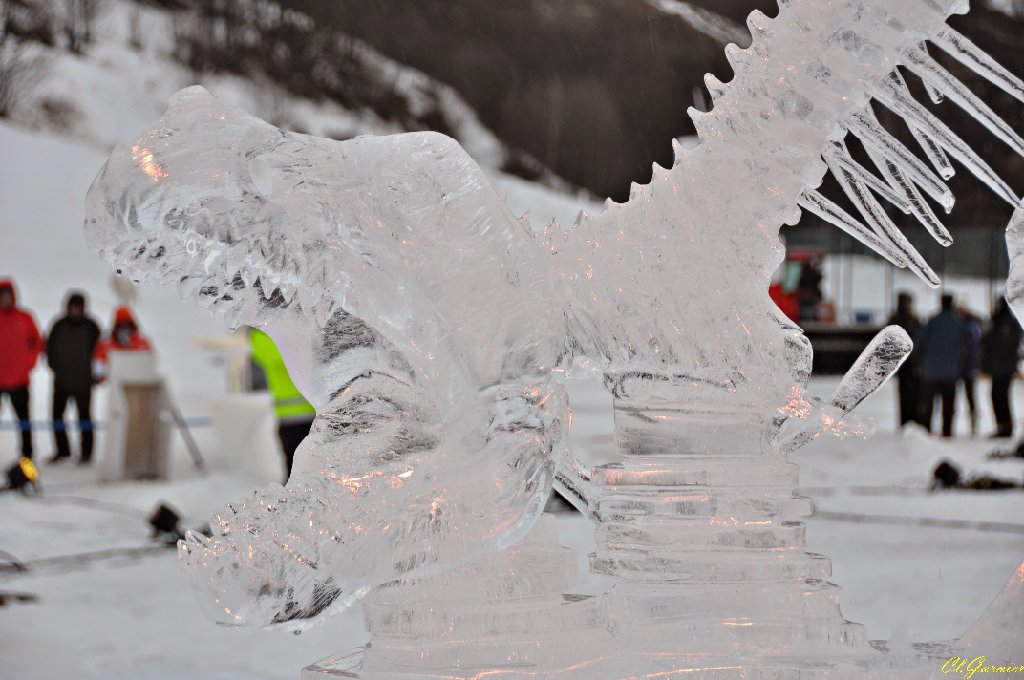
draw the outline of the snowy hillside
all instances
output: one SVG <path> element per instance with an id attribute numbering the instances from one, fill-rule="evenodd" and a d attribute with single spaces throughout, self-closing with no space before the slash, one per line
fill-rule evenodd
<path id="1" fill-rule="evenodd" d="M 319 88 L 309 88 L 311 98 L 300 96 L 260 66 L 227 60 L 198 71 L 187 42 L 208 40 L 207 36 L 192 35 L 206 18 L 199 10 L 163 9 L 129 0 L 107 0 L 98 6 L 93 41 L 76 53 L 59 44 L 50 46 L 38 41 L 15 39 L 25 52 L 20 61 L 30 62 L 32 78 L 15 79 L 19 91 L 9 116 L 22 125 L 56 132 L 104 147 L 123 141 L 157 117 L 170 94 L 195 83 L 284 129 L 341 140 L 364 134 L 387 134 L 410 130 L 433 129 L 453 135 L 480 165 L 493 170 L 526 164 L 533 174 L 560 188 L 567 185 L 521 152 L 512 151 L 482 124 L 474 111 L 453 88 L 419 71 L 384 56 L 360 40 L 333 31 L 331 50 L 342 51 L 346 62 L 337 72 L 319 75 Z M 284 25 L 280 8 L 273 1 L 254 4 Z M 288 9 L 282 16 L 308 31 L 309 17 Z M 258 41 L 265 36 L 257 34 L 247 39 Z"/>

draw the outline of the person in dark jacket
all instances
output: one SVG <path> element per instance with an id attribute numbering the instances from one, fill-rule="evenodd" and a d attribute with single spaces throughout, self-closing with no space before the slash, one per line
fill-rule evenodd
<path id="1" fill-rule="evenodd" d="M 927 322 L 920 332 L 916 343 L 924 386 L 922 406 L 923 422 L 930 431 L 935 398 L 942 397 L 942 435 L 951 438 L 953 431 L 953 419 L 955 412 L 956 386 L 964 371 L 969 347 L 969 330 L 966 323 L 955 311 L 953 295 L 943 294 L 941 300 L 941 311 Z"/>
<path id="2" fill-rule="evenodd" d="M 64 420 L 64 414 L 69 400 L 74 400 L 77 412 L 81 439 L 80 456 L 79 462 L 85 464 L 91 460 L 94 438 L 91 405 L 92 390 L 94 383 L 93 362 L 101 332 L 95 321 L 86 315 L 85 295 L 75 291 L 67 298 L 66 315 L 55 322 L 48 335 L 46 346 L 47 361 L 54 375 L 52 410 L 55 446 L 56 450 L 51 462 L 58 462 L 71 457 L 70 445 Z"/>
<path id="3" fill-rule="evenodd" d="M 982 351 L 983 329 L 981 319 L 966 307 L 959 307 L 958 312 L 968 329 L 968 347 L 964 364 L 964 371 L 961 378 L 968 406 L 969 414 L 971 435 L 976 435 L 978 427 L 978 412 L 976 396 L 976 380 L 982 369 Z"/>
<path id="4" fill-rule="evenodd" d="M 897 372 L 900 420 L 901 428 L 911 421 L 924 424 L 921 415 L 921 380 L 918 362 L 919 354 L 915 345 L 914 350 Z M 896 325 L 904 329 L 910 338 L 916 338 L 921 328 L 921 323 L 913 309 L 913 298 L 909 293 L 900 292 L 897 299 L 897 309 L 888 321 L 886 325 Z"/>
<path id="5" fill-rule="evenodd" d="M 13 281 L 4 278 L 0 283 L 0 400 L 5 394 L 10 401 L 19 422 L 22 458 L 32 458 L 33 452 L 29 402 L 30 373 L 42 348 L 42 341 L 31 314 L 17 307 Z"/>
<path id="6" fill-rule="evenodd" d="M 1020 325 L 1010 308 L 1005 298 L 1000 298 L 992 317 L 991 326 L 984 340 L 984 351 L 983 362 L 985 370 L 991 374 L 992 382 L 991 398 L 997 428 L 994 437 L 1011 437 L 1013 433 L 1013 420 L 1011 402 L 1011 388 L 1017 369 L 1022 332 Z"/>

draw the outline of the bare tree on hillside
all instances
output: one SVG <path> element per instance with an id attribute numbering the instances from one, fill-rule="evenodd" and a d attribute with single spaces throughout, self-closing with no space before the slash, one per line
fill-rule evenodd
<path id="1" fill-rule="evenodd" d="M 64 28 L 68 43 L 68 49 L 72 52 L 77 54 L 82 52 L 94 40 L 96 21 L 100 11 L 101 0 L 65 0 Z"/>
<path id="2" fill-rule="evenodd" d="M 138 3 L 133 3 L 130 8 L 129 21 L 129 32 L 128 43 L 131 48 L 137 51 L 141 50 L 143 42 L 141 24 L 141 9 Z"/>
<path id="3" fill-rule="evenodd" d="M 26 17 L 25 12 L 30 12 L 33 8 L 23 3 L 16 7 L 6 0 L 0 0 L 0 118 L 10 116 L 18 99 L 26 97 L 33 83 L 38 82 L 45 68 L 44 62 L 40 56 L 33 54 L 32 46 L 25 40 L 16 36 L 13 28 L 15 12 L 21 12 L 20 23 L 27 25 L 33 17 Z"/>

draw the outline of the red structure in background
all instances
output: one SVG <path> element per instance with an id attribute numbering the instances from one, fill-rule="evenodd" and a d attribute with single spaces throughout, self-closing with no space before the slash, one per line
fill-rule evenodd
<path id="1" fill-rule="evenodd" d="M 789 319 L 798 324 L 808 322 L 835 323 L 834 305 L 824 299 L 821 291 L 823 251 L 814 249 L 798 248 L 787 251 L 786 257 L 780 268 L 777 278 L 769 287 L 769 296 Z"/>

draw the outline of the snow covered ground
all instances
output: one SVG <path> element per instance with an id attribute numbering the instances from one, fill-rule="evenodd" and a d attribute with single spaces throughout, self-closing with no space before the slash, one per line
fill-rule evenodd
<path id="1" fill-rule="evenodd" d="M 74 466 L 42 467 L 46 493 L 37 498 L 0 494 L 0 550 L 30 565 L 28 573 L 0 573 L 0 591 L 31 593 L 38 601 L 0 607 L 0 658 L 4 659 L 3 677 L 46 680 L 51 678 L 168 680 L 183 677 L 220 679 L 295 678 L 300 667 L 332 652 L 358 645 L 367 639 L 357 610 L 348 612 L 297 637 L 274 631 L 220 628 L 205 620 L 178 570 L 173 550 L 153 548 L 144 517 L 160 500 L 181 511 L 193 527 L 222 504 L 269 480 L 236 469 L 203 477 L 191 470 L 180 447 L 172 481 L 96 485 L 93 470 Z M 843 611 L 847 618 L 866 624 L 871 638 L 907 642 L 945 639 L 960 635 L 980 614 L 1024 556 L 1021 492 L 926 492 L 929 471 L 940 458 L 949 457 L 971 473 L 983 472 L 1021 479 L 1024 462 L 986 461 L 992 443 L 982 438 L 939 441 L 919 432 L 893 433 L 894 390 L 888 386 L 863 406 L 879 420 L 879 433 L 872 439 L 819 440 L 799 454 L 803 492 L 815 498 L 819 514 L 808 518 L 810 549 L 832 557 L 835 581 L 843 586 Z M 608 398 L 595 381 L 575 386 L 573 444 L 600 458 L 611 448 Z M 561 514 L 560 538 L 583 554 L 593 548 L 590 524 L 579 515 Z M 0 460 L 14 459 L 14 433 L 0 435 Z M 811 384 L 814 392 L 826 393 L 836 381 L 824 378 Z M 1024 405 L 1024 388 L 1017 386 L 1016 403 Z"/>

